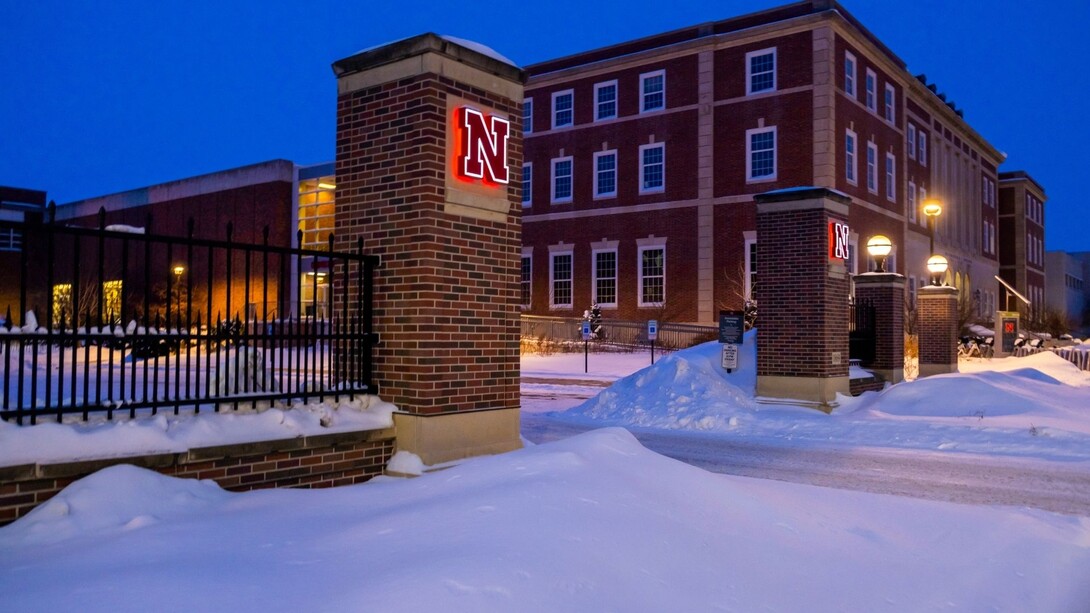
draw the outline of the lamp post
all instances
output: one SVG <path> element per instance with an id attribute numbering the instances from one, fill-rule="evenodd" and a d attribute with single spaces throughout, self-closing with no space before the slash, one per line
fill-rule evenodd
<path id="1" fill-rule="evenodd" d="M 883 235 L 875 235 L 868 240 L 867 245 L 868 253 L 875 259 L 876 267 L 876 272 L 881 273 L 888 272 L 884 269 L 888 255 L 892 252 L 892 243 L 890 239 Z"/>
<path id="2" fill-rule="evenodd" d="M 177 304 L 176 311 L 180 321 L 181 313 L 181 280 L 186 268 L 182 264 L 178 264 L 172 267 L 172 271 L 175 277 Z"/>
<path id="3" fill-rule="evenodd" d="M 931 275 L 931 285 L 938 286 L 942 285 L 941 279 L 947 270 L 948 266 L 948 261 L 944 256 L 935 254 L 929 257 L 927 261 L 927 268 Z"/>
<path id="4" fill-rule="evenodd" d="M 943 207 L 941 202 L 937 199 L 932 198 L 923 201 L 922 211 L 926 217 L 929 231 L 930 245 L 929 253 L 933 255 L 935 253 L 934 242 L 935 227 L 938 216 L 942 214 Z"/>

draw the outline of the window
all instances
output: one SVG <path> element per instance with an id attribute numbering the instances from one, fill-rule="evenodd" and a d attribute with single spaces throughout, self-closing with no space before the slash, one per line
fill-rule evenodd
<path id="1" fill-rule="evenodd" d="M 916 159 L 916 129 L 914 124 L 908 122 L 907 129 L 907 147 L 909 159 Z"/>
<path id="2" fill-rule="evenodd" d="M 298 230 L 303 231 L 299 247 L 304 249 L 329 250 L 328 239 L 334 228 L 335 214 L 335 177 L 331 175 L 302 180 L 298 181 Z"/>
<path id="3" fill-rule="evenodd" d="M 746 156 L 747 166 L 747 181 L 752 182 L 757 181 L 774 180 L 777 174 L 776 155 L 776 127 L 772 127 L 747 130 L 746 135 L 747 152 Z"/>
<path id="4" fill-rule="evenodd" d="M 596 84 L 594 88 L 595 100 L 595 121 L 609 119 L 617 117 L 617 80 L 606 82 Z"/>
<path id="5" fill-rule="evenodd" d="M 908 281 L 906 285 L 908 290 L 908 296 L 909 304 L 913 306 L 917 305 L 916 304 L 917 288 L 917 279 L 915 275 L 910 275 Z"/>
<path id="6" fill-rule="evenodd" d="M 665 245 L 650 247 L 639 247 L 639 282 L 640 292 L 638 306 L 642 307 L 649 306 L 661 306 L 665 300 Z"/>
<path id="7" fill-rule="evenodd" d="M 615 151 L 597 152 L 594 155 L 594 163 L 595 171 L 593 179 L 594 198 L 598 198 L 615 197 L 617 184 L 616 151 Z"/>
<path id="8" fill-rule="evenodd" d="M 532 133 L 533 129 L 533 98 L 525 98 L 523 104 L 523 130 L 524 134 Z"/>
<path id="9" fill-rule="evenodd" d="M 745 274 L 743 286 L 743 300 L 756 300 L 755 292 L 757 287 L 757 255 L 756 232 L 746 232 L 744 235 L 744 243 L 745 249 L 744 258 Z"/>
<path id="10" fill-rule="evenodd" d="M 918 162 L 922 165 L 927 166 L 927 135 L 922 130 L 918 134 Z"/>
<path id="11" fill-rule="evenodd" d="M 921 207 L 926 201 L 927 199 L 927 190 L 923 187 L 921 185 L 918 189 L 918 200 Z M 920 216 L 919 220 L 921 224 L 925 223 L 925 216 Z"/>
<path id="12" fill-rule="evenodd" d="M 885 161 L 886 171 L 885 175 L 886 183 L 886 196 L 887 200 L 895 202 L 896 200 L 896 174 L 895 170 L 896 160 L 894 154 L 886 153 L 886 163 Z"/>
<path id="13" fill-rule="evenodd" d="M 845 177 L 848 183 L 856 186 L 858 182 L 857 175 L 857 141 L 856 134 L 850 130 L 846 130 L 845 147 Z"/>
<path id="14" fill-rule="evenodd" d="M 886 83 L 885 90 L 885 100 L 884 115 L 886 120 L 891 123 L 895 123 L 895 91 L 892 85 Z"/>
<path id="15" fill-rule="evenodd" d="M 664 109 L 665 107 L 665 70 L 660 70 L 655 72 L 645 73 L 640 75 L 640 82 L 641 98 L 640 113 Z"/>
<path id="16" fill-rule="evenodd" d="M 573 91 L 569 89 L 560 92 L 556 92 L 552 95 L 553 105 L 553 117 L 552 128 L 558 128 L 573 125 L 574 121 L 573 102 Z"/>
<path id="17" fill-rule="evenodd" d="M 594 293 L 593 302 L 603 307 L 616 307 L 617 301 L 617 252 L 615 248 L 606 250 L 594 250 L 593 255 L 594 266 L 592 272 Z"/>
<path id="18" fill-rule="evenodd" d="M 552 188 L 551 201 L 554 203 L 566 203 L 572 201 L 573 181 L 572 173 L 573 171 L 573 158 L 570 156 L 552 160 Z"/>
<path id="19" fill-rule="evenodd" d="M 876 75 L 872 70 L 868 69 L 866 71 L 865 84 L 865 103 L 867 108 L 873 112 L 876 112 Z"/>
<path id="20" fill-rule="evenodd" d="M 527 308 L 531 305 L 532 279 L 532 255 L 524 251 L 521 260 L 520 295 L 520 304 Z"/>
<path id="21" fill-rule="evenodd" d="M 572 308 L 572 272 L 573 256 L 571 251 L 551 253 L 550 268 L 550 308 Z"/>
<path id="22" fill-rule="evenodd" d="M 52 289 L 52 297 L 53 303 L 52 320 L 55 325 L 59 324 L 63 317 L 66 323 L 75 328 L 76 326 L 73 321 L 72 302 L 72 284 L 68 283 L 54 285 Z"/>
<path id="23" fill-rule="evenodd" d="M 0 251 L 18 251 L 22 250 L 23 236 L 21 232 L 12 228 L 0 228 Z"/>
<path id="24" fill-rule="evenodd" d="M 747 81 L 747 95 L 776 90 L 776 48 L 770 48 L 757 51 L 753 51 L 746 54 Z"/>
<path id="25" fill-rule="evenodd" d="M 877 148 L 874 142 L 868 142 L 867 147 L 867 189 L 873 193 L 877 193 L 878 188 L 877 183 L 877 171 L 876 167 L 877 161 Z"/>
<path id="26" fill-rule="evenodd" d="M 532 163 L 524 163 L 522 170 L 522 202 L 523 206 L 529 206 L 532 201 L 532 180 L 533 172 Z"/>
<path id="27" fill-rule="evenodd" d="M 665 151 L 665 143 L 640 145 L 640 175 L 641 179 L 639 192 L 642 194 L 660 192 L 664 190 L 664 179 L 665 167 L 664 163 Z"/>
<path id="28" fill-rule="evenodd" d="M 104 316 L 108 317 L 111 322 L 118 323 L 121 321 L 121 311 L 123 284 L 122 280 L 112 280 L 103 282 L 102 287 L 102 312 Z"/>
<path id="29" fill-rule="evenodd" d="M 915 183 L 913 181 L 909 181 L 907 191 L 907 214 L 910 222 L 916 222 L 917 216 L 917 192 Z"/>
<path id="30" fill-rule="evenodd" d="M 854 98 L 857 96 L 856 87 L 856 57 L 852 54 L 845 51 L 845 56 L 844 71 L 845 69 L 844 89 L 846 94 Z"/>

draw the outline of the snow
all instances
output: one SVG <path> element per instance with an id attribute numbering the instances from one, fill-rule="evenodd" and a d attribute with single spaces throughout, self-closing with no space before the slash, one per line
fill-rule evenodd
<path id="1" fill-rule="evenodd" d="M 665 611 L 992 610 L 1075 611 L 1090 599 L 1090 520 L 1030 510 L 948 504 L 712 474 L 648 451 L 622 429 L 603 429 L 554 443 L 476 460 L 409 480 L 382 479 L 361 485 L 323 490 L 270 490 L 231 494 L 210 483 L 175 479 L 132 467 L 113 467 L 81 480 L 25 518 L 0 531 L 0 587 L 7 610 L 266 610 Z"/>
<path id="2" fill-rule="evenodd" d="M 419 476 L 424 472 L 425 466 L 421 458 L 415 454 L 404 450 L 398 450 L 391 458 L 387 464 L 386 469 L 388 472 L 403 475 Z"/>
<path id="3" fill-rule="evenodd" d="M 145 228 L 121 224 L 115 224 L 111 225 L 107 225 L 105 228 L 106 231 L 136 234 L 145 234 Z"/>
<path id="4" fill-rule="evenodd" d="M 517 68 L 517 64 L 488 46 L 472 41 L 448 35 L 437 35 L 442 39 L 464 47 L 471 50 L 501 62 Z M 414 36 L 395 40 L 372 46 L 357 51 L 355 55 L 358 55 L 401 42 L 416 37 Z"/>
<path id="5" fill-rule="evenodd" d="M 46 464 L 104 458 L 129 457 L 136 455 L 183 452 L 191 448 L 234 444 L 393 427 L 392 414 L 396 407 L 374 396 L 361 396 L 352 401 L 344 396 L 338 404 L 332 397 L 323 402 L 299 403 L 288 408 L 272 408 L 265 410 L 246 410 L 180 415 L 165 414 L 107 421 L 102 414 L 93 414 L 90 421 L 59 424 L 43 422 L 33 426 L 20 426 L 0 420 L 0 467 L 34 463 Z"/>

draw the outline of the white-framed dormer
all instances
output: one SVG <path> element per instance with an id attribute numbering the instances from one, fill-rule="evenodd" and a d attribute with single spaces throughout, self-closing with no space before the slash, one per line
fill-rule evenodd
<path id="1" fill-rule="evenodd" d="M 618 92 L 619 94 L 617 79 L 594 84 L 594 121 L 600 121 L 617 118 L 619 109 Z"/>
<path id="2" fill-rule="evenodd" d="M 661 69 L 640 74 L 639 78 L 640 96 L 640 113 L 644 113 L 664 110 L 666 107 L 666 73 L 664 69 Z"/>
<path id="3" fill-rule="evenodd" d="M 574 125 L 574 94 L 572 89 L 567 89 L 552 93 L 551 126 L 553 129 L 572 126 Z"/>

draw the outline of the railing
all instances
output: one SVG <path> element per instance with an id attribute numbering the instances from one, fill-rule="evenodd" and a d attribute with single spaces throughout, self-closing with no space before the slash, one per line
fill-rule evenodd
<path id="1" fill-rule="evenodd" d="M 1090 350 L 1084 349 L 1079 346 L 1055 347 L 1046 348 L 1040 347 L 1032 347 L 1023 345 L 1015 348 L 1013 355 L 1016 357 L 1022 357 L 1046 351 L 1051 351 L 1085 371 L 1090 371 Z"/>
<path id="2" fill-rule="evenodd" d="M 876 330 L 875 326 L 876 309 L 872 302 L 864 300 L 849 304 L 849 359 L 858 359 L 863 366 L 869 366 L 874 362 L 876 351 Z"/>
<path id="3" fill-rule="evenodd" d="M 578 341 L 582 343 L 582 324 L 584 320 L 580 318 L 570 318 L 524 315 L 521 318 L 521 335 L 523 339 L 541 339 L 561 343 Z M 657 330 L 656 348 L 673 349 L 686 348 L 696 344 L 718 338 L 718 328 L 714 326 L 661 322 Z M 646 337 L 647 321 L 635 321 L 603 319 L 602 324 L 603 333 L 594 341 L 598 343 L 627 348 L 650 346 Z"/>
<path id="4" fill-rule="evenodd" d="M 194 239 L 192 219 L 185 237 L 148 234 L 145 229 L 105 227 L 105 211 L 100 211 L 98 228 L 67 227 L 53 222 L 33 224 L 0 221 L 0 232 L 15 230 L 25 237 L 17 271 L 0 269 L 0 286 L 18 289 L 18 309 L 8 304 L 0 329 L 0 419 L 34 423 L 46 415 L 62 422 L 64 415 L 103 413 L 108 420 L 119 414 L 156 413 L 160 410 L 223 410 L 256 405 L 378 393 L 372 378 L 371 349 L 378 337 L 372 330 L 373 273 L 379 259 L 362 254 L 362 240 L 353 252 L 335 252 L 331 235 L 328 252 L 269 245 L 269 228 L 265 227 L 261 245 L 233 241 L 231 223 L 226 227 L 226 240 Z M 290 289 L 305 263 L 322 274 L 301 275 L 313 296 L 323 296 L 318 309 Z"/>

